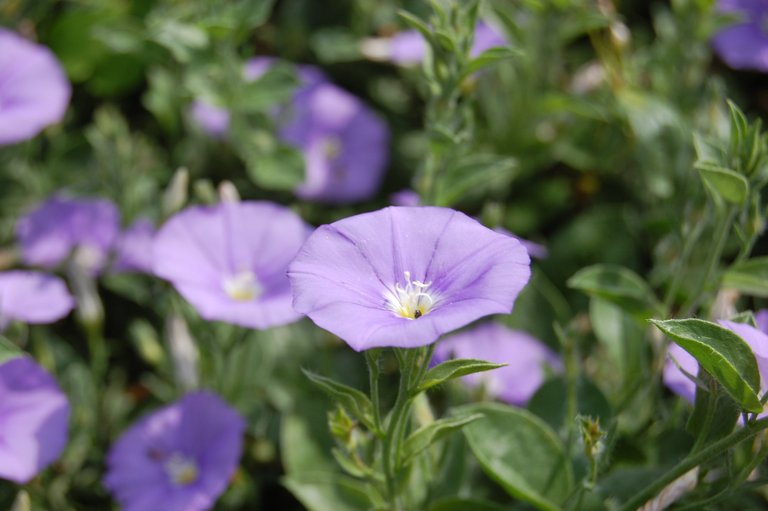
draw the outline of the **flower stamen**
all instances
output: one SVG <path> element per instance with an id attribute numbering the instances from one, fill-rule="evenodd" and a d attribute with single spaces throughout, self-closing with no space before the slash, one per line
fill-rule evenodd
<path id="1" fill-rule="evenodd" d="M 222 285 L 224 290 L 230 298 L 236 301 L 251 301 L 258 297 L 262 294 L 264 289 L 252 271 L 242 271 L 223 280 Z"/>
<path id="2" fill-rule="evenodd" d="M 404 274 L 406 284 L 403 287 L 399 282 L 394 285 L 394 291 L 390 291 L 385 295 L 387 300 L 387 307 L 398 316 L 413 320 L 421 317 L 430 312 L 434 307 L 436 300 L 432 293 L 427 291 L 433 282 L 423 282 L 411 279 L 411 275 L 409 271 L 405 271 Z"/>
<path id="3" fill-rule="evenodd" d="M 174 484 L 180 486 L 186 486 L 196 481 L 199 475 L 199 471 L 197 465 L 194 460 L 179 453 L 173 453 L 164 461 L 164 469 Z"/>

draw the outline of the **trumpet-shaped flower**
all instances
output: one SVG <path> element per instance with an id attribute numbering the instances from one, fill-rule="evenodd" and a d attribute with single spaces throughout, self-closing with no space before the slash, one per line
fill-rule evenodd
<path id="1" fill-rule="evenodd" d="M 20 321 L 33 324 L 42 324 L 54 322 L 64 317 L 73 309 L 75 301 L 62 280 L 57 277 L 39 272 L 14 270 L 0 273 L 0 332 L 10 321 Z"/>
<path id="2" fill-rule="evenodd" d="M 191 207 L 173 216 L 156 234 L 153 249 L 154 274 L 171 282 L 180 294 L 190 302 L 204 319 L 223 321 L 257 329 L 264 329 L 293 322 L 301 316 L 292 309 L 290 285 L 285 273 L 288 265 L 298 251 L 309 233 L 309 227 L 290 209 L 268 202 L 227 202 L 211 207 Z"/>
<path id="3" fill-rule="evenodd" d="M 768 3 L 764 0 L 719 0 L 718 7 L 721 12 L 734 15 L 740 18 L 740 21 L 720 31 L 714 38 L 712 42 L 714 49 L 727 65 L 736 69 L 747 69 L 767 72 L 768 68 Z"/>
<path id="4" fill-rule="evenodd" d="M 51 51 L 43 46 L 30 42 L 13 32 L 0 27 L 0 145 L 12 144 L 35 137 L 42 129 L 61 120 L 66 112 L 71 92 L 71 87 L 59 63 Z"/>
<path id="5" fill-rule="evenodd" d="M 690 402 L 694 402 L 696 387 L 695 383 L 680 370 L 694 376 L 698 373 L 698 363 L 695 358 L 677 345 L 672 343 L 668 350 L 668 356 L 663 373 L 663 381 L 672 391 Z M 761 392 L 768 390 L 768 335 L 751 325 L 724 320 L 717 321 L 721 326 L 730 330 L 742 338 L 751 348 L 755 356 L 761 379 Z"/>
<path id="6" fill-rule="evenodd" d="M 154 412 L 140 420 L 123 433 L 110 450 L 107 461 L 108 470 L 103 482 L 125 511 L 204 511 L 213 507 L 215 501 L 224 491 L 239 462 L 245 423 L 238 413 L 213 393 L 203 391 L 189 394 L 177 402 Z"/>
<path id="7" fill-rule="evenodd" d="M 10 359 L 0 364 L 0 477 L 21 484 L 26 483 L 59 457 L 67 442 L 70 407 L 67 398 L 51 375 L 50 375 L 29 357 L 24 356 Z"/>
<path id="8" fill-rule="evenodd" d="M 91 273 L 98 273 L 107 261 L 109 253 L 118 235 L 119 229 L 119 211 L 110 201 L 95 199 L 78 200 L 58 196 L 54 196 L 20 219 L 16 226 L 16 234 L 21 247 L 21 257 L 26 264 L 52 268 L 64 261 L 74 250 L 76 259 Z"/>
<path id="9" fill-rule="evenodd" d="M 464 376 L 462 380 L 471 386 L 483 386 L 489 395 L 515 405 L 524 406 L 544 381 L 547 367 L 557 373 L 563 369 L 559 356 L 542 343 L 525 332 L 512 330 L 500 324 L 491 322 L 480 325 L 469 330 L 457 333 L 440 340 L 437 345 L 434 358 L 435 362 L 441 362 L 451 358 L 465 358 L 486 360 L 491 362 L 508 364 L 507 366 L 487 372 Z"/>
<path id="10" fill-rule="evenodd" d="M 517 240 L 486 228 L 463 213 L 446 208 L 428 207 L 389 207 L 378 211 L 354 216 L 319 228 L 311 235 L 289 268 L 288 274 L 293 288 L 295 310 L 309 316 L 316 324 L 340 337 L 356 350 L 390 346 L 415 347 L 432 343 L 440 336 L 486 315 L 511 312 L 516 297 L 530 277 L 530 262 L 527 252 Z"/>

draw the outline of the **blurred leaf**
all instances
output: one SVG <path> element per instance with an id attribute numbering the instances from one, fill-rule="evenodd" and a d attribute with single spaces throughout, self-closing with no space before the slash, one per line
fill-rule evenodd
<path id="1" fill-rule="evenodd" d="M 405 441 L 402 447 L 402 458 L 401 462 L 404 466 L 408 466 L 413 458 L 437 441 L 470 423 L 482 417 L 481 413 L 467 416 L 455 418 L 452 417 L 440 419 L 425 426 L 412 433 Z"/>
<path id="2" fill-rule="evenodd" d="M 734 289 L 753 296 L 764 297 L 768 297 L 768 256 L 751 258 L 746 261 L 740 262 L 730 267 L 725 273 L 720 287 Z"/>
<path id="3" fill-rule="evenodd" d="M 747 198 L 749 193 L 749 183 L 745 177 L 732 170 L 707 162 L 697 162 L 695 166 L 706 185 L 714 195 L 721 198 L 730 203 L 737 205 L 743 205 Z"/>
<path id="4" fill-rule="evenodd" d="M 319 61 L 327 64 L 341 62 L 346 62 L 359 60 L 361 56 L 358 37 L 346 27 L 335 27 L 317 30 L 311 37 L 312 49 L 317 56 Z"/>
<path id="5" fill-rule="evenodd" d="M 509 508 L 490 502 L 471 499 L 450 498 L 448 499 L 438 501 L 428 508 L 428 511 L 504 511 Z"/>
<path id="6" fill-rule="evenodd" d="M 546 381 L 531 398 L 527 406 L 528 410 L 544 420 L 552 429 L 559 430 L 564 426 L 569 427 L 572 419 L 567 417 L 567 386 L 565 381 L 561 376 Z M 599 418 L 602 424 L 609 424 L 613 416 L 613 410 L 609 402 L 600 390 L 590 379 L 580 378 L 577 383 L 577 410 L 579 414 L 595 418 Z"/>
<path id="7" fill-rule="evenodd" d="M 310 511 L 358 511 L 370 508 L 371 501 L 368 497 L 370 493 L 367 486 L 351 478 L 333 474 L 319 472 L 317 473 L 306 473 L 299 475 L 291 475 L 282 480 L 283 485 Z"/>
<path id="8" fill-rule="evenodd" d="M 460 407 L 454 411 L 459 417 L 479 413 L 484 417 L 469 424 L 463 430 L 476 457 L 487 474 L 504 488 L 512 496 L 545 511 L 560 511 L 560 506 L 569 496 L 573 483 L 570 463 L 557 436 L 545 423 L 527 411 L 494 403 L 485 403 Z"/>
<path id="9" fill-rule="evenodd" d="M 492 363 L 486 361 L 471 359 L 451 359 L 432 368 L 425 374 L 424 378 L 416 391 L 419 392 L 424 391 L 452 379 L 467 375 L 491 370 L 506 366 L 507 364 Z"/>
<path id="10" fill-rule="evenodd" d="M 24 355 L 23 351 L 22 351 L 14 344 L 11 341 L 0 335 L 0 364 L 10 359 L 22 356 Z"/>
<path id="11" fill-rule="evenodd" d="M 736 334 L 716 324 L 699 319 L 661 320 L 649 320 L 653 324 L 694 357 L 705 370 L 716 379 L 743 409 L 753 412 L 760 412 L 763 408 L 757 395 L 760 388 L 760 376 L 754 354 L 748 344 Z"/>
<path id="12" fill-rule="evenodd" d="M 451 206 L 468 198 L 495 192 L 506 189 L 518 170 L 517 159 L 489 154 L 471 154 L 460 158 L 449 165 L 444 174 L 437 184 L 437 190 L 436 205 Z"/>
<path id="13" fill-rule="evenodd" d="M 335 401 L 342 405 L 349 413 L 364 424 L 371 430 L 376 430 L 373 420 L 373 406 L 369 398 L 361 392 L 353 388 L 325 377 L 324 377 L 303 369 L 304 374 L 314 383 L 330 396 Z"/>
<path id="14" fill-rule="evenodd" d="M 616 373 L 624 384 L 630 384 L 636 379 L 642 377 L 648 362 L 648 346 L 644 340 L 645 325 L 640 326 L 636 320 L 619 307 L 605 300 L 595 297 L 590 300 L 590 322 L 597 339 L 606 350 L 612 363 L 612 373 Z"/>
<path id="15" fill-rule="evenodd" d="M 316 413 L 308 414 L 306 409 L 304 409 L 301 416 L 294 414 L 290 414 L 283 416 L 281 423 L 280 437 L 282 462 L 288 475 L 292 476 L 309 472 L 333 473 L 337 471 L 332 459 L 329 457 L 333 444 L 325 428 L 317 428 L 316 423 L 322 423 L 325 419 L 324 410 L 320 410 Z M 311 408 L 313 413 L 319 407 L 309 404 L 301 406 L 304 408 Z"/>
<path id="16" fill-rule="evenodd" d="M 615 304 L 633 315 L 647 317 L 660 308 L 653 292 L 644 280 L 634 272 L 624 267 L 611 265 L 595 265 L 580 270 L 566 282 L 569 287 L 580 290 L 591 296 L 595 296 Z"/>
<path id="17" fill-rule="evenodd" d="M 304 181 L 304 171 L 305 163 L 302 154 L 297 150 L 291 147 L 281 145 L 274 150 L 266 153 L 261 153 L 254 147 L 246 148 L 246 152 L 242 155 L 245 160 L 248 175 L 254 183 L 268 190 L 292 190 Z M 244 147 L 239 143 L 240 149 Z"/>
<path id="18" fill-rule="evenodd" d="M 408 25 L 412 28 L 420 32 L 428 42 L 432 40 L 432 31 L 429 27 L 424 21 L 410 13 L 406 11 L 402 10 L 398 10 L 397 15 Z"/>
<path id="19" fill-rule="evenodd" d="M 471 60 L 466 66 L 462 75 L 462 78 L 466 78 L 483 69 L 504 60 L 515 58 L 519 58 L 523 54 L 521 51 L 508 47 L 497 47 L 486 50 L 476 57 Z"/>
<path id="20" fill-rule="evenodd" d="M 192 24 L 182 22 L 175 19 L 158 16 L 152 16 L 147 21 L 147 35 L 153 41 L 169 50 L 176 60 L 183 63 L 189 62 L 195 53 L 207 47 L 209 43 L 208 35 L 204 30 Z"/>

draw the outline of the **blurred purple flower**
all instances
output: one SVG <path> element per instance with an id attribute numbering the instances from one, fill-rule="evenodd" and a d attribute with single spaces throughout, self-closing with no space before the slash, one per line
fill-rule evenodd
<path id="1" fill-rule="evenodd" d="M 65 113 L 70 99 L 71 87 L 64 72 L 56 58 L 48 48 L 28 41 L 12 31 L 0 28 L 0 145 L 12 144 L 34 137 L 47 126 L 60 121 Z"/>
<path id="2" fill-rule="evenodd" d="M 222 138 L 227 135 L 229 129 L 230 115 L 228 110 L 224 108 L 215 106 L 202 100 L 194 100 L 187 111 L 193 122 L 214 138 Z"/>
<path id="3" fill-rule="evenodd" d="M 305 199 L 336 203 L 356 202 L 370 198 L 378 189 L 388 162 L 389 142 L 389 132 L 386 124 L 359 99 L 330 83 L 318 83 L 305 92 L 294 97 L 291 112 L 286 121 L 281 123 L 279 132 L 281 140 L 302 150 L 305 161 L 305 181 L 294 190 L 298 196 Z"/>
<path id="4" fill-rule="evenodd" d="M 390 38 L 374 38 L 364 41 L 362 49 L 363 54 L 372 59 L 388 61 L 401 65 L 413 65 L 421 63 L 426 57 L 428 48 L 427 44 L 421 33 L 416 30 L 401 31 Z M 492 48 L 506 46 L 507 42 L 504 36 L 490 24 L 480 20 L 476 26 L 473 45 L 470 51 L 471 57 L 476 57 L 485 51 Z"/>
<path id="5" fill-rule="evenodd" d="M 419 195 L 416 191 L 409 189 L 404 189 L 390 195 L 390 203 L 395 206 L 400 206 L 413 207 L 421 205 L 421 199 Z"/>
<path id="6" fill-rule="evenodd" d="M 72 199 L 59 196 L 53 196 L 19 220 L 16 226 L 16 234 L 21 247 L 21 256 L 24 263 L 51 269 L 65 260 L 74 249 L 78 260 L 90 273 L 98 273 L 103 267 L 119 231 L 119 213 L 115 205 L 106 200 L 94 199 Z"/>
<path id="7" fill-rule="evenodd" d="M 471 386 L 483 385 L 490 396 L 518 406 L 524 406 L 545 380 L 545 366 L 556 372 L 563 370 L 560 357 L 545 345 L 525 332 L 512 330 L 496 323 L 490 322 L 447 337 L 439 341 L 435 352 L 434 361 L 438 363 L 453 358 L 479 359 L 497 363 L 506 363 L 508 366 L 488 372 L 464 376 L 462 380 Z"/>
<path id="8" fill-rule="evenodd" d="M 669 357 L 671 355 L 683 370 L 694 376 L 698 374 L 698 363 L 694 357 L 675 344 L 671 344 L 668 349 L 668 356 L 663 373 L 663 381 L 672 391 L 689 401 L 694 402 L 696 387 L 693 381 L 686 377 Z M 761 392 L 768 390 L 768 335 L 767 335 L 751 325 L 724 320 L 717 321 L 721 326 L 730 330 L 742 338 L 751 348 L 755 356 L 761 379 Z"/>
<path id="9" fill-rule="evenodd" d="M 291 290 L 285 273 L 288 265 L 304 242 L 309 232 L 309 227 L 290 209 L 268 202 L 228 202 L 210 207 L 191 207 L 173 216 L 156 234 L 153 252 L 154 274 L 171 282 L 180 294 L 190 302 L 204 319 L 223 321 L 251 328 L 264 329 L 293 322 L 301 317 L 291 306 Z"/>
<path id="10" fill-rule="evenodd" d="M 26 483 L 59 457 L 67 442 L 70 407 L 66 396 L 61 390 L 55 380 L 31 358 L 25 356 L 8 359 L 0 364 L 0 477 L 21 484 Z"/>
<path id="11" fill-rule="evenodd" d="M 239 463 L 245 424 L 240 415 L 213 393 L 202 391 L 188 394 L 175 403 L 160 409 L 140 420 L 123 433 L 110 450 L 107 461 L 108 469 L 104 482 L 125 511 L 202 511 L 212 508 L 217 498 L 223 493 Z"/>
<path id="12" fill-rule="evenodd" d="M 62 280 L 57 277 L 39 272 L 14 270 L 0 273 L 0 332 L 12 321 L 20 321 L 31 324 L 42 324 L 55 322 L 64 317 L 74 308 L 75 301 Z"/>
<path id="13" fill-rule="evenodd" d="M 713 38 L 712 43 L 716 52 L 728 66 L 737 69 L 744 69 L 755 70 L 764 72 L 768 71 L 768 2 L 764 0 L 719 0 L 717 6 L 720 12 L 738 16 L 742 20 L 722 30 Z"/>
<path id="14" fill-rule="evenodd" d="M 518 294 L 530 277 L 530 258 L 518 241 L 490 230 L 464 214 L 447 208 L 427 207 L 389 207 L 378 211 L 354 216 L 319 228 L 311 235 L 288 270 L 294 295 L 294 306 L 297 311 L 306 314 L 319 326 L 337 335 L 357 351 L 377 347 L 415 347 L 432 343 L 440 336 L 486 315 L 510 312 Z"/>
<path id="15" fill-rule="evenodd" d="M 127 229 L 120 234 L 115 245 L 115 259 L 112 266 L 113 270 L 119 272 L 135 272 L 152 273 L 153 264 L 152 253 L 153 242 L 155 234 L 155 229 L 153 223 L 145 217 L 136 221 Z"/>
<path id="16" fill-rule="evenodd" d="M 760 309 L 755 315 L 755 321 L 758 329 L 764 333 L 768 334 L 768 309 Z"/>

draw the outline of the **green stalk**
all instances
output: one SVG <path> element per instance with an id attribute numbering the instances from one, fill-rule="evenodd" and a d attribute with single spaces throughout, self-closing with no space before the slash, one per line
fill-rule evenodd
<path id="1" fill-rule="evenodd" d="M 692 469 L 709 461 L 719 456 L 741 442 L 750 439 L 768 427 L 768 418 L 764 418 L 737 430 L 722 439 L 695 453 L 689 455 L 666 473 L 638 493 L 621 507 L 618 511 L 635 511 L 658 494 L 670 484 Z"/>

